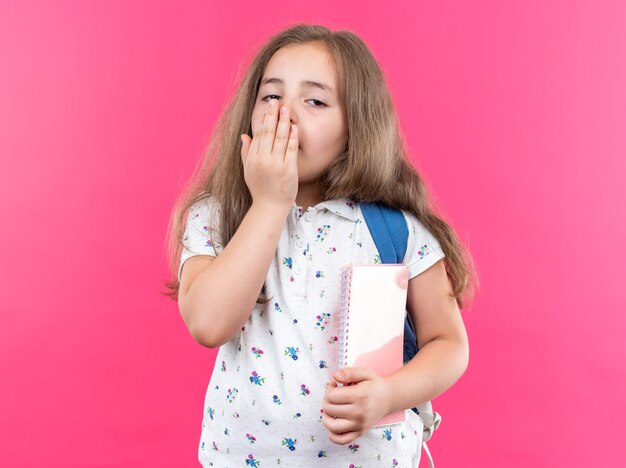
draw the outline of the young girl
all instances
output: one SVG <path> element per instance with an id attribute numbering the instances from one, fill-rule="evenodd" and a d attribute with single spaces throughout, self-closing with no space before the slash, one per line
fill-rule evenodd
<path id="1" fill-rule="evenodd" d="M 177 281 L 168 283 L 192 337 L 205 346 L 220 349 L 206 394 L 198 456 L 202 466 L 373 467 L 416 467 L 420 459 L 423 422 L 411 409 L 441 394 L 462 376 L 468 364 L 468 340 L 460 313 L 471 270 L 471 261 L 449 226 L 433 212 L 425 185 L 407 158 L 382 70 L 362 40 L 349 31 L 333 32 L 323 26 L 297 25 L 275 35 L 253 60 L 236 95 L 219 120 L 208 151 L 216 164 L 204 163 L 189 190 L 177 205 L 170 235 L 172 259 L 178 260 Z M 337 369 L 338 330 L 334 323 L 340 300 L 340 269 L 342 265 L 379 263 L 378 252 L 360 211 L 359 201 L 378 201 L 402 210 L 410 228 L 405 263 L 409 269 L 408 310 L 415 326 L 420 352 L 398 372 L 382 377 L 365 367 Z M 384 414 L 399 410 L 406 411 L 405 423 L 371 428 Z"/>

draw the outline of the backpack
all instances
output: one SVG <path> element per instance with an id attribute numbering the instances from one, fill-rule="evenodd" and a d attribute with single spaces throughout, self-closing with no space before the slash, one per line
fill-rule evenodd
<path id="1" fill-rule="evenodd" d="M 360 202 L 360 208 L 378 251 L 382 263 L 392 263 L 399 264 L 403 263 L 408 241 L 408 225 L 401 211 L 380 203 Z M 424 426 L 422 444 L 429 460 L 429 467 L 434 468 L 434 462 L 426 444 L 441 421 L 441 417 L 439 413 L 433 411 L 431 402 L 429 401 L 412 409 L 422 419 Z M 407 311 L 404 328 L 403 364 L 409 362 L 419 350 L 410 316 Z"/>

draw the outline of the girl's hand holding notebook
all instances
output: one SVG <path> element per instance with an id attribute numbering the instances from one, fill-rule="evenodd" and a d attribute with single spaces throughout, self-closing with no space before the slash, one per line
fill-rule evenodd
<path id="1" fill-rule="evenodd" d="M 337 382 L 332 381 L 327 385 L 323 401 L 323 409 L 322 422 L 329 432 L 329 439 L 336 444 L 344 445 L 355 440 L 367 431 L 387 414 L 391 398 L 390 389 L 385 378 L 378 375 L 372 369 L 365 367 L 345 367 L 333 374 Z M 336 386 L 338 382 L 343 384 L 343 386 Z"/>

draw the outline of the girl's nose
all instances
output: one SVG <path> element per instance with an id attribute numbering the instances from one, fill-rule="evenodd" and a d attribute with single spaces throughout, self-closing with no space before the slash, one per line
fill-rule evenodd
<path id="1" fill-rule="evenodd" d="M 282 101 L 280 102 L 281 108 L 285 106 L 288 110 L 288 115 L 290 119 L 290 123 L 298 125 L 297 113 L 297 109 L 296 111 L 294 104 L 293 106 L 293 101 L 287 98 L 283 97 Z"/>
<path id="2" fill-rule="evenodd" d="M 294 124 L 299 125 L 299 122 L 297 112 L 291 104 L 291 101 L 284 99 L 281 104 L 281 106 L 285 106 L 288 110 L 288 114 L 290 121 L 291 124 Z M 301 132 L 298 133 L 301 134 Z"/>

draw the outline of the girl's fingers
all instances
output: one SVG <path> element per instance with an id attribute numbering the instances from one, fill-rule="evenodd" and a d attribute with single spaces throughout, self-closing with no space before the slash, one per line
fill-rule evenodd
<path id="1" fill-rule="evenodd" d="M 262 131 L 260 136 L 259 151 L 258 151 L 260 155 L 270 155 L 272 152 L 278 115 L 277 108 L 278 110 L 278 101 L 274 99 L 271 99 L 269 109 L 264 121 Z"/>
<path id="2" fill-rule="evenodd" d="M 293 123 L 290 128 L 289 141 L 288 139 L 287 149 L 285 153 L 284 160 L 286 164 L 293 165 L 297 169 L 297 157 L 299 144 L 298 137 L 298 133 L 297 126 Z"/>
<path id="3" fill-rule="evenodd" d="M 343 405 L 336 404 L 326 403 L 324 407 L 324 414 L 332 419 L 348 419 L 352 415 L 349 411 L 349 406 L 351 406 L 347 404 Z"/>
<path id="4" fill-rule="evenodd" d="M 286 149 L 288 145 L 290 130 L 290 121 L 289 110 L 285 105 L 280 107 L 278 121 L 278 127 L 276 131 L 272 153 L 274 157 L 284 162 Z"/>
<path id="5" fill-rule="evenodd" d="M 340 445 L 344 445 L 353 441 L 362 435 L 362 433 L 357 431 L 350 431 L 352 432 L 347 432 L 339 434 L 333 434 L 329 436 L 329 440 L 333 441 L 335 443 Z"/>
<path id="6" fill-rule="evenodd" d="M 259 148 L 259 144 L 262 130 L 261 128 L 261 131 L 257 130 L 256 133 L 252 130 L 253 135 L 252 136 L 252 140 L 250 146 L 250 150 L 249 154 L 254 155 L 256 156 L 258 152 Z M 267 109 L 264 115 L 263 122 L 264 122 L 267 115 Z"/>

